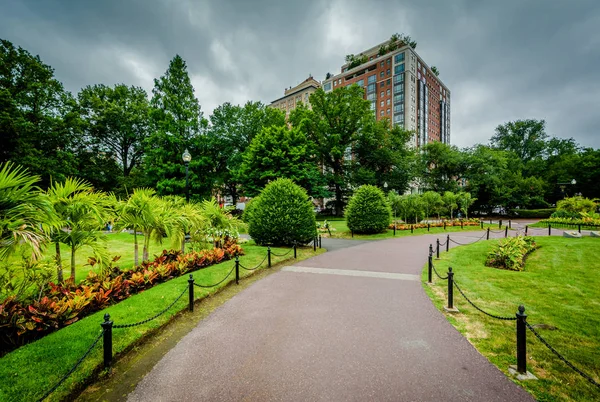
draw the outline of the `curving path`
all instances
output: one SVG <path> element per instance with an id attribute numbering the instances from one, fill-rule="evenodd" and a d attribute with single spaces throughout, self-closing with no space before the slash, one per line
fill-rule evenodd
<path id="1" fill-rule="evenodd" d="M 468 343 L 434 307 L 422 288 L 420 275 L 427 258 L 428 244 L 435 243 L 436 235 L 427 235 L 361 243 L 356 246 L 329 252 L 284 269 L 254 284 L 230 300 L 194 329 L 154 367 L 129 396 L 129 401 L 189 401 L 193 400 L 230 401 L 381 401 L 533 401 L 532 397 L 491 364 Z M 474 242 L 484 232 L 468 232 L 451 236 L 460 243 Z"/>

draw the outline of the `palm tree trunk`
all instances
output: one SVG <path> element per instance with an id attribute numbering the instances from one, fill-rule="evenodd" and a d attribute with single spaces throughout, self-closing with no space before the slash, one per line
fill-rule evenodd
<path id="1" fill-rule="evenodd" d="M 75 258 L 76 248 L 72 246 L 71 249 L 71 270 L 70 279 L 74 285 L 75 283 Z"/>
<path id="2" fill-rule="evenodd" d="M 139 258 L 138 260 L 139 249 L 137 237 L 137 229 L 134 225 L 134 267 L 136 267 L 139 265 L 138 262 Z"/>
<path id="3" fill-rule="evenodd" d="M 144 233 L 144 237 L 143 256 L 143 261 L 148 261 L 148 252 L 150 236 L 149 233 Z"/>
<path id="4" fill-rule="evenodd" d="M 185 235 L 183 239 L 182 238 L 181 246 L 181 250 L 182 254 L 185 254 Z"/>
<path id="5" fill-rule="evenodd" d="M 61 254 L 60 247 L 60 243 L 56 241 L 55 245 L 56 253 L 55 261 L 56 259 L 57 271 L 57 281 L 58 283 L 62 283 L 64 279 L 63 278 L 63 271 Z"/>

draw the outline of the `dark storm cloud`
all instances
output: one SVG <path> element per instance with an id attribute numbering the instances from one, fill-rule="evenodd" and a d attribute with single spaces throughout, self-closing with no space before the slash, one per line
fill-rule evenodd
<path id="1" fill-rule="evenodd" d="M 338 73 L 346 54 L 359 52 L 385 40 L 394 32 L 408 33 L 419 42 L 417 50 L 426 62 L 441 69 L 440 77 L 452 91 L 452 141 L 460 147 L 487 141 L 498 124 L 518 118 L 546 119 L 549 135 L 574 138 L 585 146 L 600 147 L 599 123 L 600 81 L 596 77 L 600 56 L 600 8 L 595 1 L 425 1 L 417 2 L 379 1 L 364 2 L 358 1 L 187 1 L 148 0 L 112 1 L 4 1 L 0 21 L 0 37 L 8 39 L 36 54 L 55 68 L 57 77 L 74 93 L 87 84 L 122 82 L 141 86 L 150 92 L 155 78 L 163 73 L 173 55 L 179 54 L 185 59 L 203 110 L 207 113 L 222 102 L 242 103 L 248 100 L 260 100 L 267 103 L 281 96 L 285 87 L 296 85 L 310 74 L 321 80 L 327 72 Z"/>

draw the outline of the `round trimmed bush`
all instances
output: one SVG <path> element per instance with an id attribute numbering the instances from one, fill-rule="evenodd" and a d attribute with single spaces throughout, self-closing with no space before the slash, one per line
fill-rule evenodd
<path id="1" fill-rule="evenodd" d="M 262 245 L 282 245 L 305 244 L 313 240 L 316 235 L 316 222 L 312 204 L 305 190 L 289 179 L 277 179 L 266 186 L 259 195 L 251 202 L 251 209 L 247 215 L 249 234 L 256 243 Z"/>
<path id="2" fill-rule="evenodd" d="M 345 212 L 348 228 L 357 233 L 371 234 L 383 232 L 389 225 L 391 221 L 391 208 L 383 192 L 377 187 L 370 185 L 363 185 L 353 195 L 348 204 Z"/>

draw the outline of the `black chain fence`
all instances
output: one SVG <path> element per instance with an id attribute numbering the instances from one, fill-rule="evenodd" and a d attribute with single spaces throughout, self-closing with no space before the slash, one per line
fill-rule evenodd
<path id="1" fill-rule="evenodd" d="M 240 263 L 239 264 L 240 268 L 244 269 L 248 271 L 252 271 L 257 269 L 264 263 L 268 256 L 268 253 L 259 264 L 252 268 L 245 267 L 245 266 Z M 271 254 L 273 255 L 272 252 Z"/>
<path id="2" fill-rule="evenodd" d="M 459 290 L 460 294 L 464 297 L 466 301 L 470 304 L 476 309 L 484 314 L 496 319 L 512 321 L 517 319 L 516 316 L 514 317 L 498 316 L 487 312 L 478 306 L 467 297 L 460 287 L 456 281 L 453 282 L 453 283 L 455 287 Z"/>
<path id="3" fill-rule="evenodd" d="M 43 401 L 61 385 L 69 376 L 73 374 L 73 373 L 91 352 L 98 343 L 104 333 L 103 329 L 95 339 L 87 350 L 82 356 L 63 377 L 37 401 L 39 402 Z"/>
<path id="4" fill-rule="evenodd" d="M 448 279 L 448 276 L 442 277 L 435 268 L 435 267 L 432 263 L 431 266 L 432 267 L 434 272 L 438 277 L 439 279 L 444 280 Z"/>
<path id="5" fill-rule="evenodd" d="M 563 362 L 569 367 L 584 378 L 593 385 L 600 388 L 600 383 L 596 382 L 593 378 L 582 371 L 576 367 L 568 360 L 563 356 L 553 347 L 527 322 L 525 322 L 527 327 L 547 348 Z"/>
<path id="6" fill-rule="evenodd" d="M 271 255 L 279 257 L 284 257 L 290 254 L 293 250 L 293 248 L 289 250 L 287 250 L 289 251 L 283 254 L 277 254 L 271 251 Z"/>
<path id="7" fill-rule="evenodd" d="M 235 265 L 234 265 L 227 275 L 220 281 L 214 284 L 210 285 L 203 285 L 195 283 L 194 282 L 194 286 L 201 288 L 210 288 L 215 287 L 219 285 L 225 281 L 231 275 L 235 268 Z"/>
<path id="8" fill-rule="evenodd" d="M 142 325 L 156 319 L 167 312 L 167 311 L 175 305 L 188 290 L 187 287 L 175 300 L 164 309 L 160 312 L 153 316 L 147 319 L 134 323 L 129 324 L 113 325 L 113 328 L 128 328 L 137 326 Z"/>

